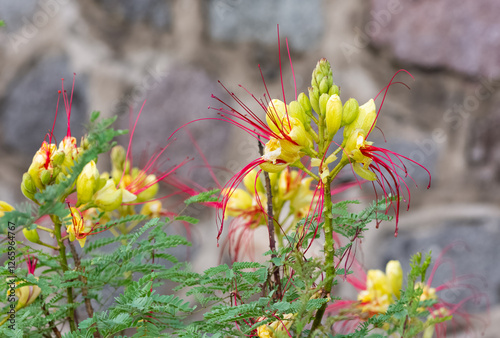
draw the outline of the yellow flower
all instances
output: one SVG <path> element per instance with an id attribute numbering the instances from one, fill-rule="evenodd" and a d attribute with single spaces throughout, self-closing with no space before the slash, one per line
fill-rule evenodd
<path id="1" fill-rule="evenodd" d="M 390 261 L 386 267 L 386 273 L 380 270 L 369 270 L 367 274 L 367 284 L 366 290 L 361 291 L 358 295 L 358 299 L 361 303 L 361 308 L 363 312 L 367 312 L 371 314 L 384 313 L 387 311 L 389 305 L 394 302 L 394 297 L 398 298 L 402 284 L 403 276 L 401 266 L 398 261 Z"/>
<path id="2" fill-rule="evenodd" d="M 142 208 L 140 212 L 140 213 L 149 217 L 152 218 L 160 217 L 161 216 L 162 208 L 162 204 L 160 201 L 156 200 L 157 201 L 153 201 L 145 203 Z"/>
<path id="3" fill-rule="evenodd" d="M 237 188 L 231 195 L 228 202 L 227 207 L 227 215 L 230 216 L 237 217 L 248 210 L 248 209 L 252 208 L 253 204 L 253 199 L 251 195 L 246 191 L 242 189 Z"/>
<path id="4" fill-rule="evenodd" d="M 78 240 L 79 244 L 83 248 L 85 244 L 87 235 L 92 231 L 92 227 L 85 221 L 83 216 L 79 209 L 72 207 L 70 209 L 71 220 L 71 224 L 67 228 L 68 233 L 70 241 Z"/>
<path id="5" fill-rule="evenodd" d="M 15 209 L 13 207 L 9 204 L 3 201 L 0 201 L 0 217 L 3 217 L 5 213 L 5 212 L 9 212 Z"/>
<path id="6" fill-rule="evenodd" d="M 369 167 L 372 162 L 373 161 L 371 157 L 365 155 L 362 151 L 363 147 L 368 146 L 373 143 L 366 141 L 366 133 L 361 129 L 355 129 L 349 136 L 345 146 L 343 155 L 344 159 L 349 160 L 352 165 L 353 169 L 358 175 L 367 180 L 373 181 L 377 179 L 376 175 L 373 171 L 369 170 Z"/>
<path id="7" fill-rule="evenodd" d="M 36 285 L 30 285 L 28 286 L 24 286 L 16 289 L 15 292 L 17 298 L 18 296 L 18 303 L 16 307 L 16 310 L 18 310 L 27 306 L 28 306 L 34 302 L 37 298 L 41 292 L 41 288 Z M 17 285 L 21 282 L 16 282 Z"/>
<path id="8" fill-rule="evenodd" d="M 96 205 L 96 206 L 105 211 L 112 211 L 118 208 L 122 203 L 126 203 L 134 201 L 137 197 L 133 194 L 123 188 L 117 189 L 113 180 L 114 179 L 108 179 L 103 187 L 95 193 L 93 197 L 93 201 Z"/>

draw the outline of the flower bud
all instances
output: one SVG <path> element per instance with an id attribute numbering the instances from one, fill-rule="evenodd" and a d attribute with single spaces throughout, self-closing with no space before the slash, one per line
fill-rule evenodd
<path id="1" fill-rule="evenodd" d="M 117 170 L 121 172 L 123 172 L 124 163 L 126 158 L 126 152 L 125 150 L 122 146 L 118 145 L 114 147 L 113 147 L 111 151 L 111 158 L 113 169 L 113 170 Z"/>
<path id="2" fill-rule="evenodd" d="M 328 93 L 330 89 L 331 83 L 332 83 L 331 78 L 327 77 L 323 77 L 320 83 L 319 82 L 319 87 L 320 93 Z"/>
<path id="3" fill-rule="evenodd" d="M 39 236 L 36 228 L 31 230 L 26 229 L 28 228 L 23 228 L 23 230 L 22 230 L 24 235 L 27 240 L 33 243 L 40 243 L 40 238 Z"/>
<path id="4" fill-rule="evenodd" d="M 113 211 L 121 205 L 122 201 L 122 191 L 116 188 L 113 180 L 109 178 L 106 182 L 105 186 L 96 192 L 93 197 L 93 200 L 97 207 L 105 211 Z"/>
<path id="5" fill-rule="evenodd" d="M 311 87 L 319 89 L 321 94 L 323 93 L 327 93 L 330 87 L 333 83 L 332 73 L 330 64 L 325 58 L 321 58 L 318 62 L 312 74 Z M 324 81 L 323 85 L 320 83 Z M 321 89 L 325 89 L 322 92 Z"/>
<path id="6" fill-rule="evenodd" d="M 376 112 L 375 100 L 371 99 L 363 105 L 359 107 L 359 112 L 357 117 L 351 124 L 347 125 L 344 129 L 344 139 L 346 139 L 350 136 L 353 131 L 357 129 L 361 129 L 366 136 L 368 134 L 371 128 L 375 126 L 377 113 Z"/>
<path id="7" fill-rule="evenodd" d="M 265 191 L 264 186 L 261 180 L 257 175 L 257 170 L 253 169 L 244 177 L 243 182 L 247 190 L 251 195 L 255 195 L 255 190 L 257 190 L 257 192 L 264 193 Z"/>
<path id="8" fill-rule="evenodd" d="M 13 207 L 9 204 L 3 201 L 0 201 L 0 217 L 3 217 L 5 214 L 5 212 L 9 212 L 15 209 Z"/>
<path id="9" fill-rule="evenodd" d="M 359 113 L 359 105 L 356 99 L 352 98 L 349 99 L 349 100 L 345 102 L 343 109 L 342 121 L 342 125 L 348 125 L 352 123 L 357 117 Z"/>
<path id="10" fill-rule="evenodd" d="M 330 97 L 329 95 L 325 93 L 326 94 L 322 94 L 319 99 L 319 113 L 321 116 L 325 116 L 326 112 L 326 105 Z"/>
<path id="11" fill-rule="evenodd" d="M 159 189 L 159 184 L 155 181 L 157 180 L 155 175 L 151 174 L 147 175 L 143 182 L 141 182 L 142 187 L 149 186 L 148 188 L 142 191 L 138 194 L 137 195 L 137 201 L 140 202 L 147 201 L 153 199 L 156 195 Z"/>
<path id="12" fill-rule="evenodd" d="M 330 88 L 328 92 L 328 93 L 330 96 L 333 95 L 340 95 L 340 91 L 338 86 L 333 84 Z"/>
<path id="13" fill-rule="evenodd" d="M 330 97 L 326 105 L 326 113 L 325 118 L 327 135 L 329 140 L 333 139 L 334 136 L 337 132 L 341 126 L 343 110 L 342 103 L 338 95 L 335 94 Z"/>
<path id="14" fill-rule="evenodd" d="M 319 106 L 319 90 L 318 88 L 314 88 L 310 87 L 308 88 L 310 103 L 315 112 L 319 114 L 320 111 Z"/>
<path id="15" fill-rule="evenodd" d="M 395 260 L 392 260 L 387 263 L 386 268 L 386 274 L 388 281 L 388 283 L 391 289 L 393 294 L 399 299 L 400 295 L 400 290 L 402 289 L 403 277 L 403 273 L 401 265 L 399 261 Z"/>
<path id="16" fill-rule="evenodd" d="M 29 173 L 24 173 L 21 185 L 21 190 L 25 197 L 34 201 L 35 201 L 35 197 L 34 196 L 37 191 L 36 185 L 35 184 Z"/>
<path id="17" fill-rule="evenodd" d="M 41 183 L 45 186 L 49 184 L 52 178 L 52 172 L 51 170 L 47 170 L 43 169 L 40 175 Z"/>
<path id="18" fill-rule="evenodd" d="M 297 101 L 293 101 L 289 103 L 288 111 L 290 116 L 298 119 L 303 125 L 306 130 L 310 128 L 310 118 L 305 112 L 301 104 Z"/>
<path id="19" fill-rule="evenodd" d="M 90 162 L 86 164 L 79 176 L 78 176 L 76 184 L 77 192 L 78 205 L 84 204 L 90 201 L 96 190 L 99 177 L 99 173 L 94 161 L 90 161 Z"/>
<path id="20" fill-rule="evenodd" d="M 266 118 L 266 122 L 273 132 L 279 135 L 283 129 L 283 122 L 289 118 L 285 116 L 287 109 L 285 103 L 277 99 L 271 100 L 267 109 Z"/>
<path id="21" fill-rule="evenodd" d="M 311 116 L 312 110 L 311 102 L 306 94 L 302 92 L 298 96 L 298 101 L 302 107 L 303 110 L 306 115 Z"/>
<path id="22" fill-rule="evenodd" d="M 65 153 L 62 151 L 57 151 L 53 156 L 52 160 L 53 164 L 57 166 L 61 165 L 64 161 L 65 157 Z"/>
<path id="23" fill-rule="evenodd" d="M 17 298 L 18 296 L 18 303 L 16 307 L 16 310 L 18 310 L 27 306 L 28 306 L 34 302 L 37 298 L 41 292 L 41 288 L 36 285 L 30 285 L 28 286 L 24 286 L 16 289 L 15 292 Z"/>

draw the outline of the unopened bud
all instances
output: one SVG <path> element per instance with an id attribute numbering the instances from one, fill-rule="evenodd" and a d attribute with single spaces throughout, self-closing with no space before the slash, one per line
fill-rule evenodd
<path id="1" fill-rule="evenodd" d="M 336 85 L 332 85 L 329 90 L 328 93 L 330 96 L 333 95 L 340 95 L 340 91 L 338 86 Z"/>
<path id="2" fill-rule="evenodd" d="M 126 152 L 124 148 L 120 145 L 116 145 L 118 146 L 113 147 L 111 151 L 111 158 L 113 169 L 113 170 L 117 170 L 123 172 L 124 163 L 126 158 Z"/>
<path id="3" fill-rule="evenodd" d="M 62 151 L 58 151 L 53 155 L 52 160 L 53 164 L 57 166 L 61 165 L 64 161 L 65 157 L 65 153 Z"/>
<path id="4" fill-rule="evenodd" d="M 333 139 L 334 136 L 340 128 L 342 120 L 342 109 L 343 111 L 342 103 L 338 95 L 332 95 L 329 99 L 326 105 L 326 113 L 325 118 L 327 135 L 329 140 Z"/>
<path id="5" fill-rule="evenodd" d="M 399 299 L 403 281 L 403 273 L 401 265 L 399 261 L 395 260 L 392 260 L 387 263 L 386 268 L 386 275 L 393 294 Z"/>
<path id="6" fill-rule="evenodd" d="M 332 79 L 327 76 L 328 77 L 323 77 L 320 83 L 319 84 L 319 89 L 321 94 L 326 93 L 330 90 L 331 83 L 332 81 L 330 80 Z"/>
<path id="7" fill-rule="evenodd" d="M 311 84 L 313 88 L 318 90 L 318 96 L 325 93 L 329 92 L 330 88 L 333 84 L 333 78 L 331 69 L 330 64 L 325 58 L 321 58 L 323 59 L 319 60 L 314 70 L 313 69 Z"/>
<path id="8" fill-rule="evenodd" d="M 319 113 L 321 116 L 325 116 L 326 112 L 326 105 L 330 97 L 329 95 L 325 93 L 326 94 L 322 94 L 319 99 Z"/>
<path id="9" fill-rule="evenodd" d="M 299 94 L 297 100 L 300 104 L 306 115 L 311 116 L 312 110 L 311 102 L 306 94 L 302 92 L 302 93 Z"/>
<path id="10" fill-rule="evenodd" d="M 310 87 L 308 88 L 310 103 L 315 112 L 319 114 L 320 113 L 319 104 L 319 89 L 317 88 Z"/>
<path id="11" fill-rule="evenodd" d="M 369 131 L 375 126 L 377 113 L 376 112 L 376 107 L 373 99 L 371 99 L 363 105 L 359 107 L 359 111 L 358 115 L 355 120 L 344 128 L 344 139 L 346 140 L 351 134 L 351 133 L 357 129 L 360 129 L 364 132 L 365 136 L 368 135 Z"/>
<path id="12" fill-rule="evenodd" d="M 342 125 L 348 125 L 352 123 L 357 117 L 359 113 L 359 105 L 356 99 L 352 98 L 349 99 L 349 100 L 345 102 L 343 109 L 342 121 Z"/>
<path id="13" fill-rule="evenodd" d="M 289 103 L 288 109 L 289 115 L 301 121 L 304 126 L 304 128 L 309 129 L 310 125 L 310 119 L 309 115 L 307 115 L 302 107 L 302 105 L 297 101 L 293 101 Z"/>
<path id="14" fill-rule="evenodd" d="M 39 236 L 36 228 L 31 230 L 26 229 L 28 228 L 23 228 L 23 230 L 22 230 L 24 235 L 27 240 L 33 243 L 40 243 L 40 238 Z"/>
<path id="15" fill-rule="evenodd" d="M 76 184 L 77 192 L 78 205 L 84 204 L 90 201 L 96 190 L 98 182 L 99 177 L 99 173 L 97 169 L 94 161 L 90 161 L 90 162 L 86 164 L 79 176 L 78 176 Z"/>
<path id="16" fill-rule="evenodd" d="M 50 182 L 52 178 L 52 170 L 48 170 L 44 169 L 45 170 L 42 170 L 40 175 L 41 183 L 44 185 L 48 185 Z"/>
<path id="17" fill-rule="evenodd" d="M 34 201 L 34 196 L 37 191 L 36 185 L 35 184 L 29 173 L 24 173 L 21 185 L 21 190 L 25 197 L 29 199 Z"/>

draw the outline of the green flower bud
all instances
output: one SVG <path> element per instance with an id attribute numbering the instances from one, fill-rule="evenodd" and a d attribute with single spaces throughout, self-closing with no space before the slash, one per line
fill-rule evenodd
<path id="1" fill-rule="evenodd" d="M 23 228 L 23 230 L 22 230 L 24 235 L 27 240 L 33 243 L 40 243 L 40 239 L 36 228 L 31 230 L 26 229 L 28 228 Z"/>
<path id="2" fill-rule="evenodd" d="M 329 90 L 333 83 L 333 78 L 330 64 L 325 58 L 321 58 L 318 62 L 312 74 L 311 86 L 319 91 L 319 94 L 328 93 Z"/>
<path id="3" fill-rule="evenodd" d="M 326 105 L 330 97 L 329 95 L 325 93 L 326 94 L 322 94 L 319 99 L 319 113 L 321 116 L 325 116 L 326 112 Z"/>
<path id="4" fill-rule="evenodd" d="M 326 113 L 325 118 L 327 135 L 329 140 L 333 139 L 334 136 L 340 128 L 342 120 L 342 109 L 343 111 L 342 103 L 338 95 L 332 95 L 329 99 L 326 105 Z"/>
<path id="5" fill-rule="evenodd" d="M 34 195 L 37 191 L 36 185 L 35 184 L 30 174 L 28 173 L 24 173 L 21 185 L 21 190 L 25 196 L 26 197 L 34 201 Z"/>
<path id="6" fill-rule="evenodd" d="M 372 127 L 374 127 L 377 113 L 376 112 L 375 100 L 371 99 L 363 105 L 359 107 L 359 111 L 358 115 L 354 121 L 350 124 L 345 126 L 344 131 L 344 140 L 346 140 L 350 137 L 351 133 L 357 129 L 361 129 L 366 136 Z"/>
<path id="7" fill-rule="evenodd" d="M 336 85 L 332 85 L 329 90 L 328 93 L 330 95 L 340 95 L 340 91 L 338 86 Z"/>
<path id="8" fill-rule="evenodd" d="M 306 94 L 302 92 L 298 96 L 298 101 L 302 107 L 306 115 L 311 116 L 312 110 L 311 102 Z"/>
<path id="9" fill-rule="evenodd" d="M 315 112 L 319 114 L 319 89 L 317 88 L 310 87 L 308 88 L 310 103 Z"/>
<path id="10" fill-rule="evenodd" d="M 301 104 L 297 101 L 291 101 L 288 108 L 289 115 L 296 118 L 300 121 L 301 121 L 304 126 L 307 129 L 305 130 L 309 129 L 310 125 L 310 118 L 305 112 Z"/>
<path id="11" fill-rule="evenodd" d="M 50 183 L 50 182 L 52 178 L 52 171 L 50 170 L 43 169 L 41 172 L 40 176 L 41 182 L 44 186 Z"/>
<path id="12" fill-rule="evenodd" d="M 78 206 L 86 203 L 90 201 L 96 190 L 99 178 L 99 173 L 97 169 L 94 161 L 89 161 L 91 162 L 87 163 L 78 177 L 76 182 L 77 192 Z"/>
<path id="13" fill-rule="evenodd" d="M 348 125 L 352 123 L 357 117 L 359 113 L 359 105 L 356 99 L 352 98 L 351 98 L 347 101 L 346 101 L 343 108 L 342 125 Z"/>
<path id="14" fill-rule="evenodd" d="M 329 78 L 324 76 L 319 85 L 319 89 L 321 94 L 326 93 L 330 90 L 330 84 L 331 82 Z"/>
<path id="15" fill-rule="evenodd" d="M 80 146 L 84 151 L 89 149 L 90 147 L 90 143 L 87 137 L 86 136 L 82 136 L 80 144 Z"/>
<path id="16" fill-rule="evenodd" d="M 62 151 L 57 151 L 53 156 L 52 158 L 53 164 L 58 166 L 62 164 L 64 161 L 65 157 L 65 153 Z"/>
<path id="17" fill-rule="evenodd" d="M 113 170 L 117 170 L 123 173 L 123 169 L 126 157 L 126 152 L 125 150 L 122 146 L 118 145 L 114 147 L 113 147 L 111 151 L 111 158 L 113 169 Z"/>
<path id="18" fill-rule="evenodd" d="M 67 176 L 62 172 L 61 172 L 56 176 L 55 183 L 58 184 L 66 180 Z"/>

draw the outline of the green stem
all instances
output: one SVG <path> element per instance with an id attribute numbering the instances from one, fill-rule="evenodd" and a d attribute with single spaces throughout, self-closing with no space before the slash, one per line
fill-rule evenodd
<path id="1" fill-rule="evenodd" d="M 335 177 L 348 162 L 349 161 L 340 161 L 338 164 L 327 177 L 324 186 L 324 207 L 323 212 L 324 222 L 323 226 L 325 235 L 324 251 L 325 255 L 325 264 L 326 268 L 325 273 L 325 278 L 326 282 L 323 293 L 323 297 L 329 297 L 333 286 L 333 282 L 336 272 L 334 264 L 334 259 L 335 253 L 334 248 L 332 214 L 331 183 Z M 327 306 L 326 302 L 317 312 L 311 328 L 310 335 L 321 325 L 321 321 Z"/>
<path id="2" fill-rule="evenodd" d="M 315 174 L 305 167 L 299 160 L 292 165 L 300 169 L 305 172 L 310 176 L 314 178 L 315 180 L 320 181 L 320 178 Z"/>
<path id="3" fill-rule="evenodd" d="M 54 232 L 59 248 L 59 258 L 63 272 L 69 271 L 66 254 L 66 248 L 63 242 L 63 239 L 61 235 L 61 222 L 57 216 L 50 216 L 54 224 Z M 76 331 L 75 314 L 73 308 L 68 308 L 68 318 L 71 332 Z M 74 302 L 72 287 L 67 287 L 67 294 L 68 304 L 72 305 Z"/>

